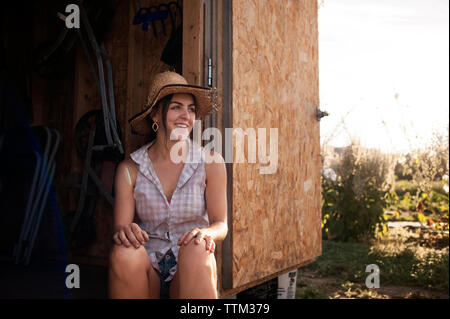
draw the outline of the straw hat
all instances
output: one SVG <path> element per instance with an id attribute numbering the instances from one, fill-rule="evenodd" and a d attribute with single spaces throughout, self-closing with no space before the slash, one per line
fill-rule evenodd
<path id="1" fill-rule="evenodd" d="M 179 93 L 188 93 L 194 95 L 196 100 L 196 118 L 200 118 L 219 109 L 218 103 L 217 90 L 205 87 L 190 85 L 185 78 L 177 73 L 168 71 L 155 75 L 152 83 L 146 104 L 141 112 L 133 116 L 129 121 L 130 124 L 135 132 L 140 135 L 146 135 L 150 133 L 150 126 L 145 118 L 149 115 L 156 103 L 167 95 Z"/>

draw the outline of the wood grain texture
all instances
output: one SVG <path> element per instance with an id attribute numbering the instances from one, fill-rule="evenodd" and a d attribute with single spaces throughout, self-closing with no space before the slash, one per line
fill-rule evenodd
<path id="1" fill-rule="evenodd" d="M 318 77 L 318 47 L 317 4 L 315 0 L 284 0 L 280 1 L 260 0 L 234 0 L 232 4 L 233 90 L 233 128 L 252 128 L 266 128 L 267 139 L 266 144 L 269 148 L 269 128 L 278 128 L 278 168 L 275 174 L 260 175 L 259 168 L 268 164 L 248 163 L 248 155 L 246 151 L 246 163 L 233 164 L 233 216 L 232 220 L 233 288 L 267 279 L 275 273 L 279 273 L 321 255 L 321 226 L 320 219 L 321 201 L 319 123 L 315 118 L 315 111 L 319 104 Z"/>
<path id="2" fill-rule="evenodd" d="M 203 0 L 188 0 L 183 7 L 183 67 L 182 74 L 190 84 L 198 85 L 202 85 L 203 71 Z"/>

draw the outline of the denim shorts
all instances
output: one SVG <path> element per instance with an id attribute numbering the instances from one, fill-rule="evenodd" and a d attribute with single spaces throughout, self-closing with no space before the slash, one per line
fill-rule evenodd
<path id="1" fill-rule="evenodd" d="M 159 269 L 155 269 L 160 279 L 160 298 L 163 299 L 167 299 L 169 298 L 169 294 L 170 286 L 171 281 L 166 281 L 170 274 L 170 269 L 177 265 L 176 259 L 172 251 L 173 250 L 169 250 L 163 257 L 159 263 L 158 262 Z"/>

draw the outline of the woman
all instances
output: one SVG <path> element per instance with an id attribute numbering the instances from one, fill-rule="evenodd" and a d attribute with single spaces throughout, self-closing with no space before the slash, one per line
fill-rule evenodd
<path id="1" fill-rule="evenodd" d="M 156 76 L 150 90 L 147 107 L 129 121 L 133 129 L 139 134 L 153 134 L 153 140 L 131 154 L 131 158 L 120 163 L 116 173 L 114 219 L 114 245 L 110 256 L 109 293 L 111 298 L 217 298 L 216 260 L 213 253 L 217 242 L 222 241 L 227 235 L 226 169 L 222 155 L 212 152 L 207 156 L 213 156 L 205 162 L 205 153 L 201 147 L 189 139 L 195 120 L 211 112 L 213 106 L 210 89 L 189 85 L 183 77 L 173 72 L 164 72 Z M 138 221 L 134 223 L 135 209 Z"/>

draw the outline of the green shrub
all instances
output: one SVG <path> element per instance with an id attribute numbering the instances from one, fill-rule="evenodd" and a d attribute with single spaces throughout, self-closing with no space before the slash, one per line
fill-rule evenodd
<path id="1" fill-rule="evenodd" d="M 395 169 L 396 178 L 400 180 L 395 185 L 395 192 L 399 200 L 391 202 L 391 206 L 399 205 L 398 209 L 430 213 L 439 215 L 448 214 L 449 205 L 448 188 L 449 162 L 449 142 L 448 127 L 446 132 L 434 132 L 432 140 L 427 144 L 417 149 L 411 150 L 408 154 L 398 157 Z"/>
<path id="2" fill-rule="evenodd" d="M 336 175 L 335 180 L 326 176 L 322 176 L 322 226 L 324 238 L 342 241 L 366 241 L 376 236 L 378 228 L 384 233 L 387 229 L 384 211 L 388 204 L 387 200 L 389 192 L 389 177 L 393 171 L 391 163 L 387 157 L 376 151 L 364 151 L 358 146 L 353 144 L 345 149 L 336 161 L 330 165 Z"/>
<path id="3" fill-rule="evenodd" d="M 425 212 L 437 214 L 441 214 L 448 213 L 449 207 L 449 196 L 444 189 L 445 181 L 423 183 L 419 184 L 418 182 L 401 180 L 395 183 L 395 187 L 389 195 L 388 203 L 391 208 L 403 211 L 420 212 Z"/>

